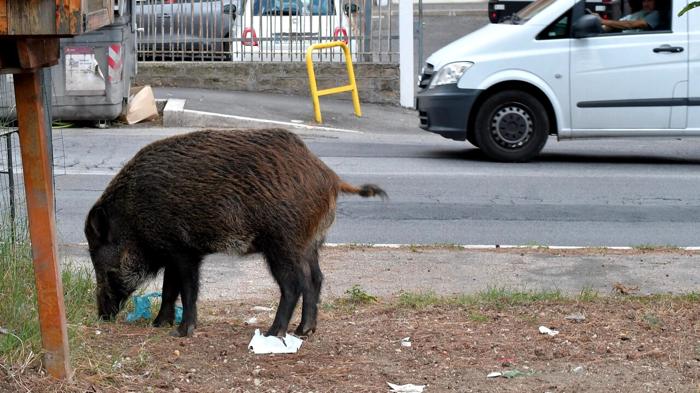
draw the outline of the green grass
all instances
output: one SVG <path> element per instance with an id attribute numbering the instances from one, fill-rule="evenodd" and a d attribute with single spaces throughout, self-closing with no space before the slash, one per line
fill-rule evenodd
<path id="1" fill-rule="evenodd" d="M 675 245 L 662 245 L 643 243 L 645 244 L 641 244 L 632 246 L 632 248 L 641 251 L 651 251 L 670 250 L 674 250 L 679 249 L 681 248 Z"/>
<path id="2" fill-rule="evenodd" d="M 644 322 L 646 322 L 649 327 L 652 328 L 657 328 L 662 327 L 663 323 L 659 318 L 658 316 L 652 313 L 646 313 L 643 317 Z"/>
<path id="3" fill-rule="evenodd" d="M 490 306 L 501 307 L 511 305 L 515 305 L 528 304 L 536 302 L 559 301 L 564 300 L 565 296 L 559 291 L 515 291 L 502 288 L 491 287 L 484 291 L 474 294 L 466 294 L 454 296 L 440 296 L 431 291 L 421 292 L 403 292 L 398 295 L 397 305 L 402 308 L 421 309 L 432 306 L 463 306 L 467 307 L 476 306 Z"/>
<path id="4" fill-rule="evenodd" d="M 492 287 L 475 294 L 468 294 L 445 296 L 438 295 L 431 291 L 423 292 L 401 292 L 395 304 L 398 308 L 419 309 L 442 306 L 471 308 L 478 307 L 484 307 L 500 309 L 506 307 L 542 303 L 563 302 L 567 303 L 576 302 L 595 302 L 610 298 L 588 287 L 582 289 L 578 295 L 567 295 L 558 290 L 546 291 L 521 291 Z M 636 296 L 614 297 L 619 301 L 631 301 L 645 304 L 663 302 L 679 302 L 696 303 L 700 302 L 700 293 L 696 292 L 675 295 L 667 294 Z M 472 313 L 469 318 L 480 323 L 484 318 L 478 313 Z M 654 321 L 647 321 L 650 325 L 654 325 Z"/>
<path id="5" fill-rule="evenodd" d="M 491 316 L 490 318 L 489 316 L 476 311 L 469 313 L 469 320 L 473 322 L 481 323 L 485 323 L 491 320 Z"/>
<path id="6" fill-rule="evenodd" d="M 505 288 L 490 287 L 484 291 L 472 296 L 467 296 L 460 300 L 466 304 L 478 304 L 494 306 L 511 306 L 541 302 L 561 301 L 565 299 L 560 290 L 548 291 L 524 291 L 512 290 Z"/>
<path id="7" fill-rule="evenodd" d="M 370 295 L 363 289 L 358 285 L 354 285 L 345 292 L 346 296 L 343 300 L 345 304 L 352 305 L 362 305 L 369 304 L 377 302 L 376 296 Z"/>
<path id="8" fill-rule="evenodd" d="M 417 293 L 409 292 L 404 292 L 400 293 L 398 300 L 398 305 L 401 307 L 415 309 L 422 309 L 431 306 L 439 305 L 444 304 L 445 298 L 437 296 L 434 292 L 430 291 L 425 292 L 421 292 Z"/>
<path id="9" fill-rule="evenodd" d="M 592 302 L 599 299 L 600 296 L 598 292 L 589 287 L 586 287 L 582 288 L 578 296 L 577 300 L 581 302 Z"/>
<path id="10" fill-rule="evenodd" d="M 0 335 L 0 363 L 10 364 L 25 362 L 31 357 L 41 352 L 41 337 L 39 328 L 37 299 L 30 245 L 25 235 L 20 235 L 14 245 L 8 237 L 0 233 L 0 300 L 0 326 L 9 333 Z M 74 340 L 78 329 L 82 326 L 94 323 L 96 319 L 95 304 L 95 286 L 90 269 L 86 267 L 63 266 L 62 277 L 66 315 L 68 325 L 69 339 Z M 18 232 L 26 233 L 26 229 Z"/>
<path id="11" fill-rule="evenodd" d="M 525 245 L 523 246 L 529 247 L 535 249 L 548 249 L 548 246 L 544 245 L 544 244 L 533 241 L 523 244 Z"/>
<path id="12" fill-rule="evenodd" d="M 689 292 L 691 293 L 686 293 L 679 295 L 677 295 L 677 298 L 689 302 L 700 302 L 700 293 L 696 292 Z"/>

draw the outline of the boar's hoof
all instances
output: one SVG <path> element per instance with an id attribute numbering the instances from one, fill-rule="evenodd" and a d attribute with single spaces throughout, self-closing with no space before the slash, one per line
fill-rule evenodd
<path id="1" fill-rule="evenodd" d="M 180 325 L 177 329 L 173 330 L 170 334 L 171 336 L 176 337 L 190 337 L 193 335 L 195 326 L 191 325 L 185 326 L 184 325 Z"/>
<path id="2" fill-rule="evenodd" d="M 267 336 L 271 336 L 276 337 L 283 338 L 286 336 L 287 332 L 284 330 L 280 328 L 271 328 L 263 335 Z"/>
<path id="3" fill-rule="evenodd" d="M 116 317 L 116 315 L 114 314 L 102 314 L 98 316 L 101 321 L 109 322 L 111 322 L 115 321 Z"/>
<path id="4" fill-rule="evenodd" d="M 157 318 L 152 322 L 152 326 L 155 327 L 173 326 L 173 319 L 167 320 L 164 318 Z"/>
<path id="5" fill-rule="evenodd" d="M 300 324 L 295 331 L 294 334 L 299 337 L 308 337 L 315 333 L 316 329 L 315 327 L 304 327 Z"/>

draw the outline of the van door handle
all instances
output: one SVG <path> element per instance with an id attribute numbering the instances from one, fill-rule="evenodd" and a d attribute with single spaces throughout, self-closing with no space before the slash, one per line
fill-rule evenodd
<path id="1" fill-rule="evenodd" d="M 684 49 L 683 47 L 666 45 L 662 45 L 662 46 L 654 48 L 653 51 L 655 53 L 665 52 L 674 53 L 679 53 L 683 51 Z"/>

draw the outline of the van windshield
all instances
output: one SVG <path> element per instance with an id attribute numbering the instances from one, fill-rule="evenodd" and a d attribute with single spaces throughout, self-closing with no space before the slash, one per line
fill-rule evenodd
<path id="1" fill-rule="evenodd" d="M 538 14 L 545 9 L 557 0 L 538 0 L 531 3 L 518 12 L 512 16 L 511 21 L 514 24 L 521 24 L 526 22 Z"/>
<path id="2" fill-rule="evenodd" d="M 333 0 L 254 0 L 252 12 L 254 16 L 269 15 L 335 15 Z"/>

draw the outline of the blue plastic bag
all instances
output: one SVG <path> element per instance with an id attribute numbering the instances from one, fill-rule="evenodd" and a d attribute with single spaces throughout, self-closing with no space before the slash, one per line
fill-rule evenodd
<path id="1" fill-rule="evenodd" d="M 127 322 L 133 322 L 142 319 L 151 319 L 151 298 L 161 298 L 161 292 L 154 292 L 140 296 L 136 295 L 132 297 L 134 305 L 134 311 L 127 314 L 126 319 Z M 182 319 L 182 306 L 175 306 L 175 323 L 180 323 Z"/>

